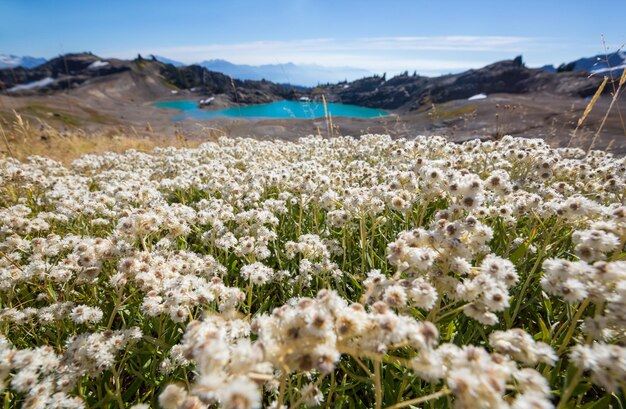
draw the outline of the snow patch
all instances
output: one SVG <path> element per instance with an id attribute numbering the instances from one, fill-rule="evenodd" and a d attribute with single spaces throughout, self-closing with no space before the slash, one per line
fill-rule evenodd
<path id="1" fill-rule="evenodd" d="M 468 98 L 468 100 L 475 100 L 486 99 L 487 97 L 488 96 L 484 93 L 480 93 L 480 94 L 475 95 Z"/>
<path id="2" fill-rule="evenodd" d="M 0 63 L 6 64 L 6 65 L 10 67 L 17 66 L 21 63 L 21 58 L 17 56 L 13 55 L 0 55 Z"/>
<path id="3" fill-rule="evenodd" d="M 55 81 L 53 78 L 49 77 L 36 81 L 24 84 L 17 85 L 9 89 L 8 88 L 8 92 L 15 92 L 23 90 L 29 90 L 37 88 L 41 88 L 51 84 Z"/>
<path id="4" fill-rule="evenodd" d="M 606 73 L 618 70 L 625 69 L 626 69 L 626 64 L 622 64 L 620 65 L 611 67 L 595 69 L 590 72 L 593 74 L 595 74 Z"/>
<path id="5" fill-rule="evenodd" d="M 88 69 L 96 69 L 110 65 L 109 64 L 109 63 L 105 61 L 97 60 L 88 66 Z"/>

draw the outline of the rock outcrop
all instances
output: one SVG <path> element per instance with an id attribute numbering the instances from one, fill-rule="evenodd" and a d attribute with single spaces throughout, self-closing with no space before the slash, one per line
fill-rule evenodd
<path id="1" fill-rule="evenodd" d="M 102 59 L 90 53 L 82 53 L 78 54 L 69 54 L 58 57 L 36 67 L 28 69 L 23 67 L 0 69 L 0 91 L 19 93 L 44 93 L 76 87 L 89 80 L 98 77 L 106 76 L 126 71 L 131 69 L 127 61 L 111 59 Z M 46 84 L 38 87 L 37 83 Z"/>
<path id="2" fill-rule="evenodd" d="M 357 81 L 318 88 L 314 90 L 314 96 L 323 94 L 328 101 L 346 103 L 375 108 L 388 109 L 415 110 L 424 105 L 468 98 L 478 94 L 508 93 L 519 94 L 540 92 L 579 97 L 592 96 L 602 80 L 579 72 L 551 73 L 539 70 L 526 68 L 522 63 L 520 57 L 516 59 L 498 62 L 480 69 L 470 70 L 462 73 L 437 77 L 427 77 L 405 74 L 394 77 L 388 80 L 378 76 L 365 78 Z"/>
<path id="3" fill-rule="evenodd" d="M 223 74 L 211 71 L 197 65 L 178 67 L 152 59 L 137 58 L 131 61 L 101 58 L 90 53 L 64 55 L 32 69 L 20 68 L 0 69 L 0 91 L 13 95 L 22 95 L 45 94 L 75 88 L 94 81 L 103 81 L 114 78 L 114 74 L 130 71 L 136 76 L 149 77 L 152 83 L 159 82 L 173 89 L 182 90 L 192 90 L 200 95 L 207 96 L 224 94 L 236 104 L 258 104 L 287 99 L 297 99 L 304 94 L 294 88 L 265 81 L 245 81 L 235 80 Z"/>

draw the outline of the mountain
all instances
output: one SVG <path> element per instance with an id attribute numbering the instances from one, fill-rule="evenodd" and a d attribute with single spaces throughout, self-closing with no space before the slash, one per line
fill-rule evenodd
<path id="1" fill-rule="evenodd" d="M 33 68 L 42 64 L 48 61 L 44 58 L 40 58 L 28 56 L 19 56 L 8 54 L 0 54 L 0 69 L 9 68 L 19 67 L 28 68 Z"/>
<path id="2" fill-rule="evenodd" d="M 197 64 L 212 71 L 220 72 L 235 78 L 245 80 L 261 80 L 263 79 L 277 83 L 286 83 L 304 86 L 313 86 L 325 83 L 334 83 L 361 78 L 373 74 L 365 69 L 350 67 L 329 67 L 311 64 L 301 65 L 290 63 L 284 64 L 248 65 L 234 64 L 225 60 L 215 59 L 201 62 Z"/>
<path id="3" fill-rule="evenodd" d="M 170 64 L 176 67 L 182 67 L 188 65 L 179 61 L 173 60 L 166 57 L 155 55 L 151 55 L 152 58 L 156 59 L 156 60 L 165 64 Z"/>
<path id="4" fill-rule="evenodd" d="M 65 54 L 32 69 L 21 68 L 0 69 L 0 91 L 13 95 L 29 95 L 52 94 L 61 91 L 83 90 L 91 85 L 100 87 L 97 91 L 121 96 L 132 101 L 140 94 L 148 96 L 151 100 L 167 97 L 182 92 L 192 98 L 204 98 L 208 96 L 221 95 L 227 104 L 258 104 L 287 99 L 299 99 L 303 94 L 300 90 L 266 81 L 240 80 L 232 79 L 224 74 L 210 71 L 197 65 L 178 67 L 152 59 L 139 58 L 131 61 L 115 59 L 105 59 L 90 53 Z"/>
<path id="5" fill-rule="evenodd" d="M 244 80 L 234 79 L 222 73 L 209 70 L 198 65 L 191 65 L 177 68 L 172 65 L 159 63 L 159 75 L 163 80 L 179 89 L 189 90 L 210 96 L 217 95 L 225 95 L 232 103 L 241 104 L 256 104 L 267 103 L 282 100 L 295 100 L 302 96 L 302 92 L 294 87 L 277 84 L 269 81 Z"/>
<path id="6" fill-rule="evenodd" d="M 537 68 L 539 70 L 546 72 L 552 73 L 556 73 L 557 72 L 557 68 L 553 65 L 552 64 L 548 64 Z"/>
<path id="7" fill-rule="evenodd" d="M 626 52 L 622 51 L 603 55 L 597 55 L 593 57 L 579 59 L 567 64 L 572 66 L 574 71 L 583 71 L 595 74 L 602 74 L 611 72 L 615 75 L 621 75 L 621 73 L 626 67 Z"/>
<path id="8" fill-rule="evenodd" d="M 481 94 L 505 93 L 514 94 L 540 93 L 582 98 L 593 95 L 602 80 L 598 77 L 590 77 L 585 72 L 572 72 L 552 73 L 525 67 L 520 56 L 513 60 L 500 61 L 482 68 L 469 70 L 465 72 L 437 77 L 428 77 L 404 74 L 388 79 L 378 76 L 365 78 L 348 83 L 319 87 L 312 92 L 312 98 L 317 99 L 324 95 L 327 101 L 343 103 L 382 109 L 415 110 L 423 107 L 455 100 L 463 100 Z"/>
<path id="9" fill-rule="evenodd" d="M 0 69 L 0 90 L 5 90 L 10 93 L 21 92 L 30 92 L 51 91 L 63 89 L 75 88 L 87 81 L 97 77 L 105 76 L 129 70 L 131 68 L 122 60 L 111 59 L 105 60 L 88 52 L 78 54 L 68 54 L 55 58 L 33 68 L 17 67 L 9 69 Z"/>
<path id="10" fill-rule="evenodd" d="M 389 79 L 376 75 L 352 81 L 320 86 L 313 89 L 281 85 L 271 81 L 242 80 L 196 65 L 178 67 L 152 59 L 139 58 L 132 61 L 113 59 L 104 59 L 90 53 L 64 55 L 49 61 L 33 69 L 20 68 L 0 69 L 0 91 L 15 95 L 50 94 L 60 90 L 66 91 L 83 89 L 90 84 L 100 84 L 112 89 L 122 75 L 153 98 L 181 93 L 200 99 L 219 95 L 226 105 L 255 104 L 284 100 L 297 100 L 303 97 L 319 100 L 324 96 L 328 102 L 338 102 L 368 107 L 404 111 L 411 111 L 454 100 L 465 100 L 476 95 L 500 93 L 515 94 L 539 94 L 583 98 L 593 95 L 602 80 L 600 76 L 589 77 L 588 73 L 580 71 L 552 73 L 526 67 L 520 57 L 495 63 L 479 69 L 437 77 L 427 77 L 405 73 Z M 129 99 L 135 99 L 134 94 L 123 92 Z"/>
<path id="11" fill-rule="evenodd" d="M 548 72 L 561 72 L 576 71 L 605 76 L 607 73 L 611 72 L 614 77 L 620 76 L 626 67 L 626 51 L 619 51 L 613 53 L 605 54 L 601 54 L 591 57 L 586 57 L 567 63 L 563 63 L 557 68 L 552 65 L 547 65 L 537 69 Z"/>

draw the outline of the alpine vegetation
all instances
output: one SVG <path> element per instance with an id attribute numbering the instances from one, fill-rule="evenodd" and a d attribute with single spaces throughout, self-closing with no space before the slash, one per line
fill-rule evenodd
<path id="1" fill-rule="evenodd" d="M 541 140 L 505 137 L 497 141 L 455 144 L 438 137 L 395 140 L 382 134 L 357 137 L 307 137 L 294 142 L 223 138 L 194 149 L 157 148 L 149 154 L 132 151 L 83 156 L 68 167 L 44 157 L 0 160 L 0 386 L 5 408 L 100 408 L 227 409 L 324 407 L 369 408 L 545 409 L 625 407 L 626 376 L 626 160 L 605 152 L 551 147 Z"/>

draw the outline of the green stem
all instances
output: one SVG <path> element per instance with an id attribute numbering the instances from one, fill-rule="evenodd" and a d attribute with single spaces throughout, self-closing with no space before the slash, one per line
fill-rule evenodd
<path id="1" fill-rule="evenodd" d="M 250 280 L 248 290 L 248 306 L 249 316 L 253 315 L 252 314 L 252 302 L 253 288 L 253 284 L 252 280 Z"/>
<path id="2" fill-rule="evenodd" d="M 333 370 L 330 374 L 330 387 L 328 395 L 326 398 L 326 402 L 325 406 L 326 408 L 330 407 L 330 404 L 332 400 L 333 394 L 335 390 L 336 386 L 335 374 Z"/>
<path id="3" fill-rule="evenodd" d="M 580 381 L 581 377 L 583 373 L 583 368 L 578 368 L 574 376 L 567 387 L 562 396 L 556 409 L 563 409 L 566 405 L 574 391 Z"/>
<path id="4" fill-rule="evenodd" d="M 584 311 L 590 303 L 589 299 L 585 299 L 578 307 L 575 315 L 570 324 L 569 328 L 561 345 L 561 346 L 557 352 L 558 355 L 560 355 L 566 350 L 569 343 L 577 327 L 577 324 L 581 317 Z"/>
<path id="5" fill-rule="evenodd" d="M 425 402 L 445 396 L 450 394 L 451 392 L 450 390 L 444 387 L 443 389 L 437 392 L 421 397 L 413 399 L 400 402 L 386 408 L 387 409 L 398 409 L 413 405 L 417 405 Z"/>
<path id="6" fill-rule="evenodd" d="M 116 315 L 122 303 L 122 296 L 121 292 L 123 291 L 123 287 L 121 287 L 116 293 L 116 295 L 115 304 L 110 316 L 109 320 L 107 324 L 107 330 L 111 330 Z"/>
<path id="7" fill-rule="evenodd" d="M 298 222 L 297 235 L 296 239 L 298 239 L 300 236 L 302 232 L 303 209 L 303 205 L 302 194 L 300 195 L 299 206 L 299 211 Z"/>
<path id="8" fill-rule="evenodd" d="M 283 402 L 285 394 L 286 382 L 286 376 L 284 372 L 283 372 L 281 376 L 280 384 L 279 389 L 279 395 L 278 397 L 277 408 L 281 408 L 283 406 Z"/>
<path id="9" fill-rule="evenodd" d="M 465 304 L 457 308 L 452 310 L 445 313 L 440 316 L 436 317 L 431 321 L 434 323 L 436 323 L 449 316 L 457 314 L 463 311 L 466 306 L 471 304 L 470 302 L 469 304 Z"/>
<path id="10" fill-rule="evenodd" d="M 381 362 L 375 359 L 374 364 L 374 375 L 375 397 L 375 409 L 382 409 L 382 393 L 381 376 L 380 371 L 381 373 Z"/>
<path id="11" fill-rule="evenodd" d="M 511 316 L 511 323 L 513 323 L 519 311 L 524 300 L 525 295 L 536 271 L 540 265 L 546 250 L 554 234 L 558 229 L 561 223 L 561 219 L 559 219 L 553 229 L 550 230 L 543 245 L 538 254 L 535 263 L 530 271 L 527 276 L 520 293 L 517 298 L 517 303 L 513 313 Z"/>
<path id="12" fill-rule="evenodd" d="M 123 398 L 121 393 L 120 376 L 119 372 L 116 369 L 114 364 L 112 367 L 111 365 L 111 371 L 114 377 L 115 389 L 115 398 L 117 402 L 120 409 L 124 409 L 125 407 Z"/>
<path id="13" fill-rule="evenodd" d="M 365 274 L 366 260 L 366 238 L 365 225 L 365 221 L 363 217 L 362 216 L 359 222 L 359 226 L 361 243 L 361 272 L 364 276 Z"/>

